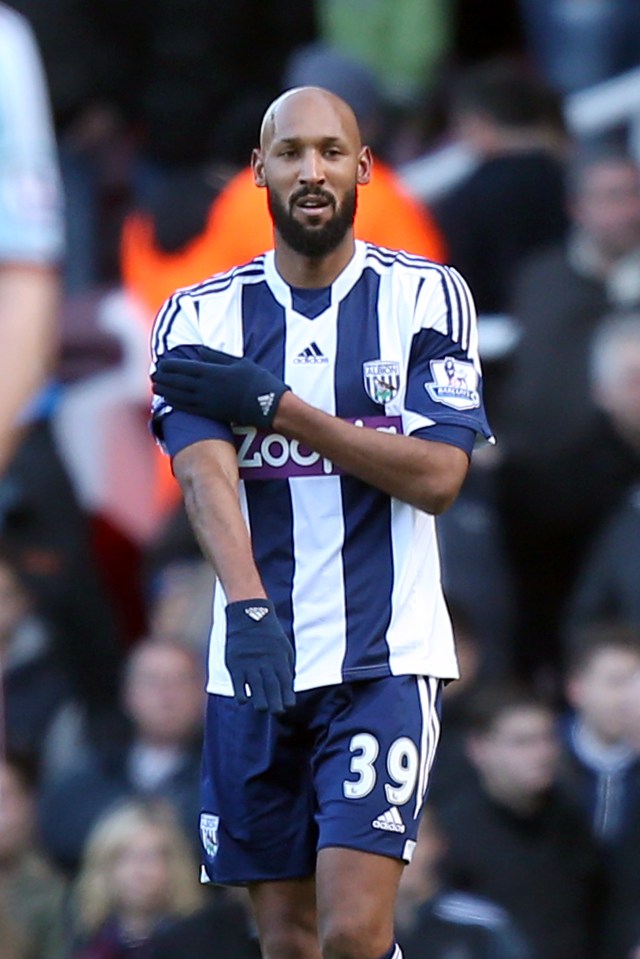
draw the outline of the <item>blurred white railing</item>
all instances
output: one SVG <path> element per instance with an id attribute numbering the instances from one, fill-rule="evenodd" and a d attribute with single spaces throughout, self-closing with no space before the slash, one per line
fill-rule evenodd
<path id="1" fill-rule="evenodd" d="M 584 91 L 568 96 L 565 103 L 565 116 L 569 130 L 578 139 L 585 139 L 618 127 L 626 127 L 630 152 L 640 160 L 640 67 Z M 476 162 L 473 155 L 461 144 L 453 143 L 403 166 L 399 171 L 406 186 L 415 195 L 426 201 L 432 201 L 444 194 L 472 170 Z"/>

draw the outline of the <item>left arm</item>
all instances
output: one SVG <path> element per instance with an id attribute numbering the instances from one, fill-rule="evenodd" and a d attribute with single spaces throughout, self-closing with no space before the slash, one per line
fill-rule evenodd
<path id="1" fill-rule="evenodd" d="M 273 422 L 273 428 L 288 438 L 297 440 L 333 462 L 347 472 L 374 487 L 423 511 L 434 514 L 441 513 L 453 503 L 465 479 L 469 463 L 468 455 L 461 449 L 446 443 L 389 433 L 352 424 L 319 410 L 288 391 L 281 397 Z"/>

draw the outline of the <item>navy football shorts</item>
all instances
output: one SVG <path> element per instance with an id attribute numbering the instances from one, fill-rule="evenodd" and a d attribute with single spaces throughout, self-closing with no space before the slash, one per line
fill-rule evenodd
<path id="1" fill-rule="evenodd" d="M 302 877 L 314 874 L 317 850 L 335 845 L 410 861 L 440 730 L 440 680 L 429 677 L 399 676 L 341 684 L 298 693 L 295 706 L 280 717 L 257 713 L 250 704 L 238 705 L 232 697 L 208 695 L 204 751 L 200 835 L 203 852 L 203 880 L 231 884 Z"/>

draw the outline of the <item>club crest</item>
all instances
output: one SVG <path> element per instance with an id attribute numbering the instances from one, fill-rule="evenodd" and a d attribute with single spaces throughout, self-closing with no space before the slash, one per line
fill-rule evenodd
<path id="1" fill-rule="evenodd" d="M 399 362 L 376 360 L 364 362 L 363 369 L 364 386 L 368 396 L 376 403 L 383 405 L 392 401 L 398 393 L 400 382 L 400 371 Z"/>
<path id="2" fill-rule="evenodd" d="M 203 812 L 200 816 L 200 833 L 203 847 L 208 856 L 212 859 L 217 853 L 219 844 L 218 841 L 219 816 Z"/>
<path id="3" fill-rule="evenodd" d="M 478 389 L 478 373 L 472 362 L 456 360 L 450 356 L 440 360 L 432 360 L 430 364 L 433 380 L 424 384 L 424 388 L 434 401 L 458 410 L 466 410 L 480 407 L 480 399 Z"/>

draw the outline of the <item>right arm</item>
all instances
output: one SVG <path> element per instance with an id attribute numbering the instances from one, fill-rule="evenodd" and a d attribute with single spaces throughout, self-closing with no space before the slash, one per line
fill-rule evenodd
<path id="1" fill-rule="evenodd" d="M 188 515 L 195 534 L 205 555 L 213 566 L 224 590 L 227 603 L 244 599 L 266 597 L 266 593 L 254 560 L 248 528 L 241 512 L 238 495 L 238 467 L 235 447 L 226 440 L 211 439 L 189 445 L 176 454 L 173 460 L 173 470 L 182 490 Z"/>
<path id="2" fill-rule="evenodd" d="M 188 445 L 174 456 L 174 470 L 182 488 L 186 506 L 193 528 L 205 554 L 212 564 L 226 595 L 226 637 L 225 662 L 231 678 L 236 701 L 241 705 L 250 701 L 257 711 L 279 714 L 293 705 L 294 649 L 278 621 L 274 606 L 268 599 L 254 560 L 249 532 L 241 511 L 238 496 L 238 469 L 234 445 L 226 440 L 210 439 Z"/>

